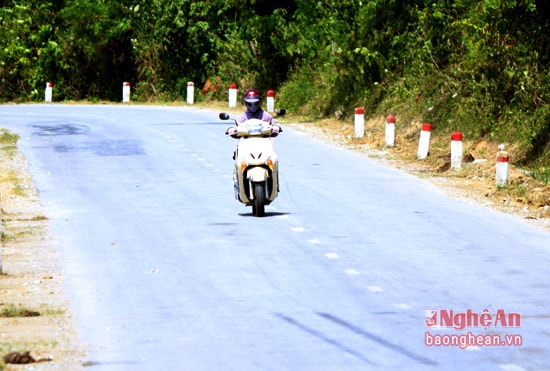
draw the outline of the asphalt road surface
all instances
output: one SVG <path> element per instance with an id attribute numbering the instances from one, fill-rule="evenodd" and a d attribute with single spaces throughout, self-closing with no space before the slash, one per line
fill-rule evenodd
<path id="1" fill-rule="evenodd" d="M 234 200 L 231 157 L 236 141 L 223 135 L 228 123 L 219 120 L 215 111 L 197 109 L 128 106 L 13 105 L 0 107 L 0 125 L 20 134 L 19 146 L 25 155 L 45 208 L 66 276 L 66 289 L 84 341 L 91 346 L 88 360 L 94 369 L 147 370 L 379 370 L 387 369 L 538 370 L 550 367 L 550 235 L 525 224 L 522 220 L 451 199 L 426 182 L 352 152 L 325 144 L 289 128 L 275 140 L 280 160 L 281 193 L 262 218 L 253 217 L 250 209 Z"/>

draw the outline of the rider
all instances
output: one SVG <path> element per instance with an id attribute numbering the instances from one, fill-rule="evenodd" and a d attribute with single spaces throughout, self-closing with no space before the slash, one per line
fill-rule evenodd
<path id="1" fill-rule="evenodd" d="M 237 121 L 237 125 L 246 121 L 250 119 L 258 119 L 268 123 L 272 126 L 272 136 L 275 137 L 281 132 L 282 132 L 282 128 L 278 125 L 272 115 L 267 112 L 263 110 L 261 106 L 262 100 L 261 94 L 255 89 L 250 89 L 245 92 L 243 98 L 243 102 L 246 107 L 246 111 L 241 115 Z"/>
<path id="2" fill-rule="evenodd" d="M 237 121 L 237 125 L 251 119 L 258 119 L 268 123 L 272 126 L 272 132 L 271 136 L 275 137 L 282 132 L 282 128 L 278 125 L 272 116 L 261 108 L 261 104 L 262 98 L 260 93 L 254 89 L 248 89 L 243 96 L 243 102 L 247 108 L 245 112 L 241 115 Z M 227 128 L 226 134 L 236 138 L 237 131 L 236 127 Z M 236 156 L 236 152 L 234 152 L 233 159 L 235 160 Z"/>

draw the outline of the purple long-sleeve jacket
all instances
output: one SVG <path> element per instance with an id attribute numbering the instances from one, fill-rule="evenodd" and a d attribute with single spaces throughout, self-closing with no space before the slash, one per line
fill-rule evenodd
<path id="1" fill-rule="evenodd" d="M 238 124 L 250 119 L 259 119 L 266 122 L 270 123 L 272 125 L 277 125 L 277 124 L 274 118 L 267 112 L 262 109 L 261 109 L 254 113 L 253 113 L 247 110 L 241 115 L 237 121 Z"/>

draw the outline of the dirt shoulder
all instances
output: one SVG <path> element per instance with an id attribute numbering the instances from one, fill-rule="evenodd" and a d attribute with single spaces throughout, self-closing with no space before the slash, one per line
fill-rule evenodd
<path id="1" fill-rule="evenodd" d="M 82 368 L 81 363 L 86 353 L 86 349 L 79 339 L 69 308 L 69 302 L 63 291 L 63 273 L 58 264 L 58 256 L 48 229 L 48 220 L 27 168 L 27 163 L 20 153 L 12 146 L 0 146 L 0 187 L 2 222 L 2 229 L 0 289 L 0 370 L 29 370 L 29 366 L 36 370 L 77 370 Z M 13 352 L 28 352 L 35 359 L 51 359 L 51 361 L 22 365 L 5 364 L 4 355 Z"/>
<path id="2" fill-rule="evenodd" d="M 473 143 L 463 140 L 463 164 L 460 170 L 450 169 L 450 139 L 432 139 L 428 157 L 423 160 L 416 160 L 421 123 L 402 124 L 397 121 L 396 126 L 395 144 L 392 148 L 385 145 L 385 118 L 365 120 L 365 138 L 355 138 L 353 124 L 337 120 L 325 120 L 313 123 L 290 123 L 291 118 L 284 119 L 285 125 L 307 133 L 327 142 L 356 151 L 387 165 L 398 168 L 429 181 L 446 192 L 448 196 L 461 199 L 463 201 L 483 206 L 521 218 L 536 227 L 550 232 L 550 185 L 535 181 L 529 173 L 510 164 L 509 169 L 509 185 L 505 187 L 496 187 L 496 154 L 498 150 L 498 144 L 485 141 Z M 513 162 L 513 146 L 507 149 L 510 153 L 510 161 Z"/>

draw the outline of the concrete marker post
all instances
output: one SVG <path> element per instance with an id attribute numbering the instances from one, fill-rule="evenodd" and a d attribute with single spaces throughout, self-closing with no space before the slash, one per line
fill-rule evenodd
<path id="1" fill-rule="evenodd" d="M 420 135 L 419 144 L 417 154 L 417 158 L 420 159 L 424 159 L 428 156 L 431 133 L 431 124 L 427 123 L 423 123 Z"/>
<path id="2" fill-rule="evenodd" d="M 2 242 L 0 238 L 0 274 L 3 274 L 2 255 Z M 0 236 L 2 233 L 2 224 L 1 219 L 2 221 L 1 208 L 1 199 L 0 201 Z"/>
<path id="3" fill-rule="evenodd" d="M 228 97 L 228 106 L 231 108 L 235 108 L 237 105 L 237 95 L 238 91 L 237 86 L 236 84 L 231 84 L 229 88 Z"/>
<path id="4" fill-rule="evenodd" d="M 496 186 L 507 186 L 509 178 L 509 156 L 508 152 L 504 150 L 505 148 L 504 144 L 500 144 L 498 148 L 499 148 L 496 158 Z"/>
<path id="5" fill-rule="evenodd" d="M 46 84 L 45 93 L 45 102 L 50 103 L 52 102 L 53 89 L 53 85 L 51 82 L 47 82 Z"/>
<path id="6" fill-rule="evenodd" d="M 354 126 L 355 130 L 355 137 L 358 138 L 363 138 L 364 136 L 365 129 L 364 122 L 364 108 L 362 107 L 357 107 L 355 110 Z"/>
<path id="7" fill-rule="evenodd" d="M 272 113 L 275 111 L 274 107 L 275 105 L 274 101 L 275 93 L 273 90 L 268 90 L 267 93 L 266 104 L 266 108 L 267 112 Z"/>
<path id="8" fill-rule="evenodd" d="M 388 115 L 386 120 L 385 131 L 385 142 L 386 146 L 391 147 L 393 147 L 395 143 L 395 116 L 393 115 Z"/>
<path id="9" fill-rule="evenodd" d="M 188 82 L 187 85 L 187 104 L 192 105 L 194 104 L 194 83 L 192 82 Z"/>
<path id="10" fill-rule="evenodd" d="M 457 170 L 461 169 L 462 163 L 462 154 L 463 150 L 462 141 L 462 132 L 453 132 L 451 135 L 451 169 Z"/>
<path id="11" fill-rule="evenodd" d="M 131 86 L 130 82 L 124 82 L 123 85 L 123 89 L 122 98 L 123 103 L 129 103 L 131 98 Z"/>

